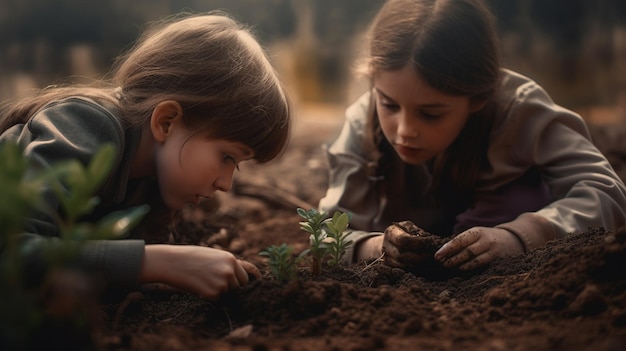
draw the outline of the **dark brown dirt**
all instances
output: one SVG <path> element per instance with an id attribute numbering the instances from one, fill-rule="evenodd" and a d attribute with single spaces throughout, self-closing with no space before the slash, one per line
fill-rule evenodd
<path id="1" fill-rule="evenodd" d="M 108 350 L 441 350 L 626 350 L 626 231 L 608 232 L 598 227 L 555 241 L 522 256 L 494 262 L 488 267 L 472 274 L 447 276 L 443 279 L 433 279 L 388 267 L 377 261 L 332 269 L 326 267 L 319 277 L 311 277 L 307 266 L 300 267 L 297 280 L 283 284 L 270 277 L 264 259 L 257 253 L 269 245 L 290 244 L 299 252 L 308 246 L 308 237 L 299 227 L 296 208 L 275 201 L 238 195 L 236 191 L 186 214 L 175 235 L 167 236 L 165 241 L 196 244 L 224 248 L 258 265 L 265 277 L 213 304 L 189 295 L 145 292 L 123 309 L 116 303 L 105 305 L 103 326 L 97 340 Z M 327 173 L 320 144 L 335 136 L 337 124 L 320 125 L 300 124 L 288 153 L 280 161 L 264 166 L 248 166 L 238 176 L 239 187 L 248 184 L 281 189 L 313 206 L 324 193 Z M 607 152 L 618 171 L 623 171 L 624 152 L 619 149 L 619 128 L 594 129 L 594 135 L 602 135 L 601 149 Z M 616 143 L 607 142 L 612 135 Z"/>

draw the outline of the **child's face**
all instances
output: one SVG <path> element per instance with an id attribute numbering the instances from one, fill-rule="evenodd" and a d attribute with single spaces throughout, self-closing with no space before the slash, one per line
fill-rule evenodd
<path id="1" fill-rule="evenodd" d="M 232 185 L 234 172 L 240 162 L 251 159 L 253 155 L 252 150 L 244 144 L 220 139 L 209 139 L 202 133 L 193 134 L 192 130 L 182 127 L 180 123 L 156 152 L 157 172 L 159 185 L 162 197 L 166 205 L 172 209 L 180 209 L 189 204 L 196 205 L 203 198 L 211 197 L 217 191 L 229 191 Z"/>
<path id="2" fill-rule="evenodd" d="M 394 71 L 380 71 L 374 77 L 374 90 L 377 112 L 380 125 L 385 136 L 392 145 L 399 156 L 404 162 L 415 165 L 421 164 L 444 152 L 451 144 L 459 134 L 466 122 L 471 111 L 470 101 L 469 97 L 449 95 L 436 90 L 420 79 L 409 66 L 403 69 Z"/>

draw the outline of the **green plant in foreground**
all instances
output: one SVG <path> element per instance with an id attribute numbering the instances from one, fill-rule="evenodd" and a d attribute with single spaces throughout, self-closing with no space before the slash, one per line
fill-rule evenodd
<path id="1" fill-rule="evenodd" d="M 274 245 L 268 247 L 259 253 L 261 255 L 269 258 L 269 265 L 272 275 L 281 281 L 285 282 L 291 280 L 296 277 L 297 264 L 301 257 L 301 256 L 293 256 L 293 247 L 289 246 L 285 243 L 284 243 L 279 246 Z"/>
<path id="2" fill-rule="evenodd" d="M 100 199 L 95 194 L 110 173 L 115 154 L 112 145 L 104 145 L 95 155 L 85 168 L 77 159 L 61 163 L 52 168 L 52 175 L 49 179 L 51 186 L 61 203 L 61 207 L 64 214 L 63 218 L 56 217 L 63 240 L 79 243 L 86 240 L 111 239 L 118 238 L 127 234 L 142 219 L 149 209 L 147 205 L 138 206 L 128 209 L 110 213 L 95 223 L 78 221 L 81 217 L 91 213 L 99 203 Z"/>
<path id="3" fill-rule="evenodd" d="M 117 238 L 124 235 L 138 223 L 149 210 L 146 205 L 112 213 L 96 222 L 79 222 L 82 216 L 91 212 L 100 200 L 95 194 L 110 172 L 116 152 L 111 145 L 103 146 L 86 167 L 76 160 L 56 164 L 48 168 L 33 168 L 19 146 L 13 143 L 2 143 L 0 149 L 0 218 L 0 311 L 0 349 L 28 349 L 26 343 L 35 338 L 34 333 L 45 325 L 59 325 L 58 317 L 77 327 L 84 324 L 84 316 L 76 315 L 78 311 L 71 311 L 61 316 L 50 316 L 41 303 L 56 273 L 63 270 L 87 240 Z M 47 274 L 42 281 L 33 286 L 25 275 L 24 249 L 20 243 L 25 224 L 25 219 L 34 211 L 42 212 L 55 219 L 59 230 L 59 238 L 49 238 L 49 245 L 38 245 L 40 256 L 46 264 Z M 56 209 L 48 208 L 44 199 L 45 194 L 50 194 L 50 190 L 58 197 L 63 217 L 59 216 Z M 63 329 L 63 333 L 70 333 L 72 329 Z"/>

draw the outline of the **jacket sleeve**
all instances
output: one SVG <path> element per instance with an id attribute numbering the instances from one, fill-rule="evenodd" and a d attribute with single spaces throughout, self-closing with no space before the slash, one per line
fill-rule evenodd
<path id="1" fill-rule="evenodd" d="M 381 209 L 380 196 L 376 187 L 376 182 L 370 177 L 368 153 L 364 145 L 365 122 L 369 101 L 369 93 L 362 96 L 352 105 L 347 109 L 345 122 L 338 138 L 329 146 L 324 146 L 329 164 L 329 183 L 327 192 L 324 197 L 320 200 L 318 209 L 330 213 L 336 211 L 349 212 L 353 214 L 350 223 L 350 228 L 355 229 L 347 236 L 353 243 L 342 259 L 347 262 L 354 262 L 354 248 L 361 240 L 381 234 L 377 232 L 369 232 L 373 222 Z"/>
<path id="2" fill-rule="evenodd" d="M 515 233 L 522 240 L 527 250 L 544 245 L 547 241 L 563 237 L 567 234 L 586 230 L 591 227 L 602 227 L 607 230 L 613 230 L 624 225 L 626 216 L 626 188 L 605 157 L 591 141 L 586 124 L 580 116 L 553 103 L 544 90 L 533 82 L 529 82 L 518 89 L 518 94 L 510 109 L 506 124 L 497 133 L 501 134 L 490 149 L 493 153 L 489 155 L 493 161 L 499 157 L 496 150 L 507 150 L 510 162 L 502 162 L 496 173 L 503 174 L 511 173 L 524 165 L 535 165 L 540 171 L 544 180 L 549 188 L 553 201 L 543 208 L 535 212 L 525 212 L 514 220 L 497 226 Z"/>
<path id="3" fill-rule="evenodd" d="M 9 141 L 16 142 L 23 148 L 25 154 L 32 162 L 32 172 L 48 168 L 61 161 L 75 159 L 86 165 L 102 144 L 107 142 L 112 143 L 120 150 L 124 147 L 124 136 L 122 128 L 112 115 L 102 107 L 86 100 L 70 98 L 49 105 L 38 112 L 24 125 L 15 125 L 0 135 L 0 143 Z M 103 277 L 107 284 L 126 288 L 137 286 L 144 249 L 144 242 L 140 240 L 103 240 L 87 242 L 81 249 L 73 264 Z M 26 220 L 25 231 L 18 239 L 25 261 L 26 273 L 35 276 L 40 276 L 45 273 L 47 264 L 42 255 L 44 249 L 56 245 L 62 245 L 54 215 L 44 211 L 35 211 Z M 50 189 L 43 189 L 43 196 L 46 206 L 53 211 L 59 210 L 59 200 Z"/>
<path id="4" fill-rule="evenodd" d="M 367 93 L 347 109 L 345 122 L 338 138 L 328 146 L 324 146 L 329 164 L 329 184 L 325 196 L 320 200 L 319 209 L 330 213 L 338 210 L 344 212 L 348 211 L 352 213 L 351 227 L 356 229 L 367 230 L 378 212 L 379 196 L 375 187 L 375 183 L 370 177 L 368 167 L 369 161 L 367 152 L 364 148 L 365 119 L 369 98 Z"/>

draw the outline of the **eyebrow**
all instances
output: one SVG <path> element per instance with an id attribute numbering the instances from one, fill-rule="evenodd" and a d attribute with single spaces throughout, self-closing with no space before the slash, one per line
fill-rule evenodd
<path id="1" fill-rule="evenodd" d="M 252 151 L 249 147 L 238 145 L 235 146 L 242 155 L 247 158 L 250 159 L 254 157 L 254 151 Z"/>
<path id="2" fill-rule="evenodd" d="M 441 108 L 450 107 L 450 105 L 449 104 L 439 103 L 434 103 L 430 104 L 421 104 L 417 105 L 417 107 L 422 108 Z M 393 101 L 396 101 L 390 97 L 377 88 L 374 88 L 378 94 L 382 95 L 383 98 Z"/>

